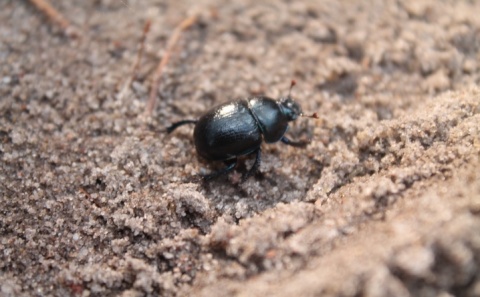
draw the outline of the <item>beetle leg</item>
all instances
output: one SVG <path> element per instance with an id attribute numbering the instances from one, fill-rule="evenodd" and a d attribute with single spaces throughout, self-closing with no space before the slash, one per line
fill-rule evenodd
<path id="1" fill-rule="evenodd" d="M 237 158 L 233 159 L 225 161 L 226 167 L 220 170 L 209 174 L 203 175 L 202 176 L 203 180 L 207 181 L 220 176 L 226 174 L 231 171 L 236 167 L 237 163 Z"/>
<path id="2" fill-rule="evenodd" d="M 175 130 L 177 128 L 183 125 L 188 124 L 194 124 L 198 122 L 195 120 L 183 120 L 175 123 L 166 128 L 166 132 L 169 134 Z"/>
<path id="3" fill-rule="evenodd" d="M 259 148 L 256 152 L 256 156 L 255 161 L 251 168 L 250 169 L 242 178 L 242 183 L 246 181 L 251 175 L 256 173 L 257 172 L 261 162 L 261 149 Z"/>
<path id="4" fill-rule="evenodd" d="M 281 139 L 281 141 L 285 144 L 290 145 L 296 147 L 305 147 L 311 142 L 307 141 L 292 141 L 286 137 L 284 135 Z"/>

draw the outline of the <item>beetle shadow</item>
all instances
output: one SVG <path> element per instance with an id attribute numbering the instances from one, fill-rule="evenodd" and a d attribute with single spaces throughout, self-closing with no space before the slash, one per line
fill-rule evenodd
<path id="1" fill-rule="evenodd" d="M 206 198 L 210 200 L 220 215 L 229 215 L 235 220 L 239 220 L 274 207 L 279 203 L 289 203 L 295 201 L 304 201 L 308 192 L 318 180 L 321 176 L 324 166 L 317 161 L 310 158 L 304 157 L 309 160 L 301 161 L 309 164 L 302 172 L 304 174 L 293 172 L 289 174 L 274 169 L 268 172 L 264 172 L 258 171 L 243 183 L 237 182 L 239 176 L 246 173 L 249 167 L 248 161 L 243 158 L 240 159 L 237 168 L 232 172 L 216 179 L 205 182 L 201 181 L 201 190 L 204 194 Z"/>

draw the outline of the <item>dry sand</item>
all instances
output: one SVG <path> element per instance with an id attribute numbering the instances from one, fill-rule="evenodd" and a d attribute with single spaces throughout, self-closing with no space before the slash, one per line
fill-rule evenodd
<path id="1" fill-rule="evenodd" d="M 51 1 L 83 33 L 80 39 L 67 38 L 27 1 L 1 0 L 0 11 L 0 296 L 443 296 L 480 296 L 480 71 L 480 1 L 249 1 L 123 1 L 119 0 Z M 252 163 L 251 158 L 242 159 L 236 172 L 205 185 L 191 180 L 191 176 L 217 167 L 196 157 L 191 127 L 183 127 L 168 137 L 161 130 L 176 120 L 196 117 L 215 104 L 261 92 L 275 98 L 285 93 L 292 77 L 299 82 L 293 93 L 305 111 L 318 112 L 320 120 L 298 119 L 287 134 L 293 139 L 312 138 L 311 144 L 303 150 L 279 144 L 264 145 L 261 172 L 241 185 L 236 182 Z M 158 87 L 159 100 L 151 119 L 144 115 L 151 77 L 174 27 L 190 14 L 199 14 L 201 20 L 183 35 Z M 125 96 L 118 96 L 131 71 L 145 20 L 152 19 L 139 75 Z"/>

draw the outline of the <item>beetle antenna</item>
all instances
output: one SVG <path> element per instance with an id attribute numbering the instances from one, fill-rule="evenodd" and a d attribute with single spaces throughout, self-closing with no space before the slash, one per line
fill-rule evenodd
<path id="1" fill-rule="evenodd" d="M 296 81 L 292 79 L 291 82 L 288 94 L 288 98 L 292 97 L 291 96 L 291 92 L 293 88 L 296 84 Z"/>
<path id="2" fill-rule="evenodd" d="M 315 111 L 314 113 L 310 115 L 306 115 L 302 113 L 300 116 L 303 117 L 318 119 L 319 119 L 319 117 L 317 113 Z"/>

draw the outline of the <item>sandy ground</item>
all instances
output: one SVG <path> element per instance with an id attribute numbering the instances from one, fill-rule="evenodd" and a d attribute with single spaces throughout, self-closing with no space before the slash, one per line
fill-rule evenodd
<path id="1" fill-rule="evenodd" d="M 26 1 L 0 0 L 0 296 L 480 296 L 480 88 L 480 1 L 249 1 L 123 1 L 117 0 L 51 1 L 82 33 L 82 38 L 70 39 Z M 287 133 L 293 139 L 313 139 L 305 150 L 278 144 L 264 145 L 261 172 L 241 185 L 238 178 L 252 165 L 252 158 L 243 158 L 234 173 L 204 185 L 190 177 L 219 167 L 196 157 L 191 127 L 182 127 L 167 137 L 162 131 L 169 123 L 186 118 L 195 118 L 215 104 L 261 92 L 275 98 L 286 94 L 292 77 L 299 83 L 292 93 L 306 112 L 318 112 L 319 120 L 299 119 Z M 184 34 L 163 76 L 158 92 L 159 101 L 151 118 L 144 115 L 152 73 L 164 53 L 166 42 L 175 26 L 189 15 L 199 14 L 199 21 Z M 145 20 L 152 19 L 139 74 L 124 96 L 119 95 L 131 72 Z"/>

